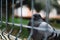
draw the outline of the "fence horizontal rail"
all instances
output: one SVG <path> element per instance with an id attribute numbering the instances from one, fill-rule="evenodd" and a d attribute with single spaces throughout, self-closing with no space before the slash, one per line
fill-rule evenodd
<path id="1" fill-rule="evenodd" d="M 50 32 L 49 29 L 42 28 L 36 27 L 32 27 L 34 28 L 33 29 L 44 31 L 48 30 L 48 32 Z M 30 28 L 32 28 L 31 26 L 23 25 L 22 23 L 22 28 L 23 27 L 32 29 Z M 20 27 L 21 25 L 21 24 L 15 23 L 14 24 L 14 26 L 16 26 Z M 12 25 L 14 23 L 9 22 L 7 23 L 10 25 Z M 2 23 L 6 24 L 5 20 L 4 22 L 3 20 Z M 0 22 L 1 22 L 1 21 L 0 20 Z"/>

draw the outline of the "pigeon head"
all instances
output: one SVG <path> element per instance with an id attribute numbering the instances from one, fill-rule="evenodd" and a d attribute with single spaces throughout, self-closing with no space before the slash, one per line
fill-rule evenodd
<path id="1" fill-rule="evenodd" d="M 32 19 L 37 20 L 41 19 L 43 18 L 39 15 L 41 14 L 34 14 L 33 16 L 34 18 Z"/>

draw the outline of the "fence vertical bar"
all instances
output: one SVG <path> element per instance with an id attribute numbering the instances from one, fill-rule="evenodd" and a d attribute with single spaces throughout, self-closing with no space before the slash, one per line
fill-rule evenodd
<path id="1" fill-rule="evenodd" d="M 14 0 L 12 0 L 12 27 L 9 33 L 8 32 L 8 37 L 10 40 L 10 34 L 12 33 L 14 26 Z"/>
<path id="2" fill-rule="evenodd" d="M 33 14 L 34 4 L 34 0 L 31 0 L 32 5 L 31 3 L 32 15 L 31 21 L 32 25 L 30 26 L 32 26 L 30 34 L 27 40 L 30 40 L 33 33 Z"/>
<path id="3" fill-rule="evenodd" d="M 20 21 L 20 26 L 21 24 L 20 29 L 17 35 L 15 40 L 19 40 L 16 38 L 18 38 L 22 31 L 22 10 L 23 0 L 20 0 L 21 5 L 20 3 L 21 6 L 21 10 Z"/>
<path id="4" fill-rule="evenodd" d="M 2 25 L 2 0 L 1 1 L 1 15 L 0 13 L 1 17 L 0 15 L 1 19 L 0 17 L 1 22 L 0 23 L 0 28 Z"/>
<path id="5" fill-rule="evenodd" d="M 46 19 L 45 19 L 47 23 L 47 25 L 46 25 L 47 27 L 49 22 L 49 18 L 50 6 L 50 0 L 46 0 L 46 9 L 45 7 L 46 11 Z M 47 40 L 47 36 L 46 32 L 48 31 L 48 27 L 45 28 L 47 29 L 45 33 L 45 37 L 44 40 Z"/>
<path id="6" fill-rule="evenodd" d="M 6 1 L 6 26 L 5 30 L 6 30 L 8 23 L 8 5 L 7 0 Z"/>
<path id="7" fill-rule="evenodd" d="M 49 14 L 51 5 L 50 4 L 50 0 L 46 0 L 46 22 L 49 23 Z"/>

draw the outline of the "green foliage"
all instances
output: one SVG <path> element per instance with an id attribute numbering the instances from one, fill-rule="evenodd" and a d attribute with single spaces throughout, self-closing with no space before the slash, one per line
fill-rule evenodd
<path id="1" fill-rule="evenodd" d="M 18 23 L 18 25 L 21 21 L 20 18 L 14 18 L 14 23 Z M 22 24 L 26 24 L 27 25 L 29 20 L 27 19 L 22 19 Z M 10 17 L 9 22 L 12 22 L 12 18 L 11 19 Z"/>

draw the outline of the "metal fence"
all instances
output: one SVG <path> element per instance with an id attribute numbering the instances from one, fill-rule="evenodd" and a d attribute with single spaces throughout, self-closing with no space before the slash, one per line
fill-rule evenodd
<path id="1" fill-rule="evenodd" d="M 5 1 L 6 3 L 6 10 L 5 8 L 6 12 L 6 15 L 5 13 L 6 17 L 6 21 L 4 21 L 2 20 L 3 16 L 2 18 L 3 11 L 2 8 L 3 10 L 2 4 L 3 6 L 2 1 L 4 0 L 1 0 L 0 3 L 0 11 L 1 9 L 0 14 L 0 27 L 1 27 L 3 23 L 7 26 L 2 30 L 1 31 L 0 35 L 2 38 L 2 40 L 7 40 L 5 36 L 3 35 L 6 33 L 4 33 L 7 27 L 8 27 L 8 23 L 10 25 L 12 25 L 12 27 L 10 31 L 7 35 L 10 40 L 10 34 L 11 34 L 14 27 L 15 26 L 19 26 L 20 28 L 20 29 L 16 37 L 15 36 L 15 40 L 20 40 L 18 38 L 22 31 L 22 27 L 29 28 L 31 29 L 31 32 L 27 39 L 28 40 L 30 40 L 33 33 L 33 29 L 45 31 L 46 29 L 39 28 L 33 27 L 33 21 L 34 23 L 33 18 L 33 14 L 34 4 L 34 0 L 31 0 L 31 4 L 32 14 L 32 19 L 31 17 L 32 23 L 32 27 L 30 26 L 23 25 L 22 22 L 23 18 L 22 17 L 22 8 L 23 2 L 22 1 L 24 0 L 18 0 L 20 1 L 21 9 L 21 15 L 20 20 L 20 24 L 18 24 L 14 23 L 14 1 L 16 0 L 12 0 L 12 22 L 8 22 L 8 1 L 7 0 Z M 49 16 L 48 18 L 49 14 L 47 13 L 49 13 L 50 1 L 51 0 L 46 0 L 46 21 L 48 24 Z M 45 34 L 45 39 L 43 40 L 46 40 L 46 35 L 48 34 Z"/>

